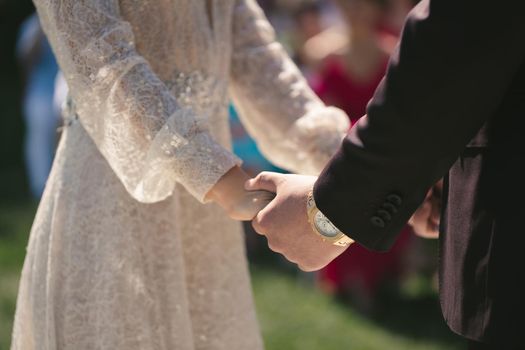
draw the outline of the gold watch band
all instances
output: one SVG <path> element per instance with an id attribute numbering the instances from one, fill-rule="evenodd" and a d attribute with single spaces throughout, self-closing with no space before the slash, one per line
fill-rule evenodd
<path id="1" fill-rule="evenodd" d="M 312 230 L 324 240 L 338 246 L 347 246 L 355 242 L 341 231 L 326 218 L 322 212 L 320 212 L 315 203 L 313 195 L 313 191 L 310 191 L 307 198 L 307 212 L 308 220 L 312 228 Z M 315 223 L 315 218 L 318 213 L 324 216 L 329 223 L 337 230 L 337 234 L 330 237 L 325 235 L 320 232 Z"/>

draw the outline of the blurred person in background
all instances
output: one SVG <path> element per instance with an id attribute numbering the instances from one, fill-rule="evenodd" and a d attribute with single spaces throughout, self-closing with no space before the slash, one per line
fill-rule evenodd
<path id="1" fill-rule="evenodd" d="M 293 10 L 292 14 L 294 26 L 293 35 L 291 46 L 294 54 L 293 59 L 307 79 L 310 80 L 311 75 L 314 74 L 317 62 L 305 51 L 305 43 L 310 39 L 318 35 L 325 29 L 322 22 L 322 8 L 319 1 L 303 1 Z"/>
<path id="2" fill-rule="evenodd" d="M 378 31 L 388 13 L 388 0 L 336 0 L 346 25 L 348 36 L 347 45 L 342 48 L 335 46 L 335 51 L 325 59 L 321 66 L 319 73 L 313 80 L 314 89 L 325 103 L 339 107 L 347 113 L 353 124 L 366 113 L 366 106 L 385 73 L 389 56 L 380 44 Z M 324 290 L 342 297 L 348 297 L 364 311 L 368 311 L 373 305 L 378 288 L 387 282 L 396 284 L 404 269 L 405 257 L 411 246 L 411 230 L 407 226 L 391 250 L 386 253 L 372 252 L 358 244 L 353 244 L 342 254 L 321 271 L 318 276 L 320 286 Z"/>
<path id="3" fill-rule="evenodd" d="M 388 13 L 379 29 L 385 32 L 389 32 L 397 38 L 400 36 L 407 15 L 421 0 L 387 0 L 389 4 L 389 8 Z"/>
<path id="4" fill-rule="evenodd" d="M 20 29 L 16 52 L 19 63 L 22 69 L 25 86 L 22 104 L 26 128 L 24 147 L 25 159 L 31 194 L 36 198 L 40 198 L 44 189 L 51 167 L 55 150 L 57 135 L 57 128 L 59 120 L 59 109 L 56 104 L 61 104 L 60 100 L 55 101 L 54 96 L 55 86 L 58 70 L 58 66 L 50 46 L 42 29 L 37 15 L 33 14 L 23 22 Z"/>
<path id="5" fill-rule="evenodd" d="M 406 16 L 410 11 L 421 0 L 388 0 L 388 10 L 382 22 L 378 28 L 378 36 L 379 44 L 385 52 L 392 54 L 398 42 Z"/>
<path id="6" fill-rule="evenodd" d="M 346 111 L 352 122 L 356 122 L 364 113 L 367 104 L 385 73 L 389 56 L 378 43 L 378 28 L 387 13 L 387 0 L 336 0 L 345 21 L 347 32 L 347 38 L 345 47 L 334 46 L 332 52 L 328 53 L 323 62 L 319 73 L 312 82 L 315 91 L 326 103 L 338 106 Z"/>

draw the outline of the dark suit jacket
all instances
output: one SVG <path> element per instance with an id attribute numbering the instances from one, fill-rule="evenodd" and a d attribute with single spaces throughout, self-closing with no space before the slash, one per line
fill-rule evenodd
<path id="1" fill-rule="evenodd" d="M 354 126 L 338 152 L 323 172 L 315 186 L 314 195 L 318 206 L 342 231 L 371 250 L 386 250 L 391 246 L 399 231 L 422 201 L 428 189 L 439 179 L 447 174 L 445 184 L 445 204 L 441 230 L 440 295 L 443 313 L 452 330 L 470 339 L 497 344 L 515 344 L 525 339 L 525 142 L 522 138 L 525 131 L 525 2 L 521 0 L 424 0 L 409 14 L 399 47 L 391 59 L 388 71 L 368 107 L 367 115 Z"/>

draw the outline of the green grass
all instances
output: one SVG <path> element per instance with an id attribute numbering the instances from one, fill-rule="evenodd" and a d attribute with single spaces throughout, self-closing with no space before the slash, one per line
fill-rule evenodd
<path id="1" fill-rule="evenodd" d="M 360 314 L 350 305 L 338 302 L 327 296 L 311 288 L 307 283 L 273 271 L 255 268 L 253 272 L 253 281 L 258 312 L 267 349 L 336 350 L 364 350 L 373 349 L 404 350 L 461 349 L 465 346 L 462 341 L 448 331 L 434 310 L 426 305 L 426 314 L 415 312 L 422 305 L 414 300 L 415 304 L 410 307 L 401 302 L 395 307 L 386 307 L 379 315 L 369 318 Z M 417 315 L 421 318 L 411 320 L 410 315 Z M 394 323 L 396 319 L 398 324 L 394 328 L 390 323 Z"/>
<path id="2" fill-rule="evenodd" d="M 258 313 L 267 350 L 363 350 L 372 349 L 405 350 L 464 349 L 464 343 L 447 329 L 441 318 L 435 295 L 428 292 L 429 288 L 409 286 L 411 292 L 398 294 L 389 292 L 380 297 L 381 311 L 369 317 L 365 317 L 348 304 L 339 302 L 314 289 L 307 279 L 290 271 L 258 263 L 252 269 L 253 283 Z M 8 350 L 9 346 L 18 280 L 23 260 L 27 238 L 35 211 L 37 205 L 23 202 L 0 204 L 0 350 Z M 417 280 L 414 285 L 429 284 Z"/>
<path id="3" fill-rule="evenodd" d="M 3 274 L 3 272 L 0 276 L 0 350 L 8 349 L 8 347 L 10 340 L 12 324 L 12 316 L 15 310 L 15 298 L 18 285 L 18 273 Z"/>
<path id="4" fill-rule="evenodd" d="M 8 349 L 9 347 L 12 324 L 12 320 L 15 309 L 16 294 L 18 285 L 18 281 L 25 253 L 25 247 L 36 207 L 34 204 L 22 202 L 8 204 L 4 203 L 0 204 L 0 350 Z"/>

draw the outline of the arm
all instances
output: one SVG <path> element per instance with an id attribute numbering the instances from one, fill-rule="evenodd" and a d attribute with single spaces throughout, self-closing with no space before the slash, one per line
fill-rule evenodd
<path id="1" fill-rule="evenodd" d="M 425 197 L 429 188 L 445 173 L 480 127 L 497 109 L 504 94 L 525 57 L 523 38 L 525 31 L 520 0 L 509 0 L 496 4 L 487 0 L 424 0 L 409 16 L 400 46 L 392 59 L 386 76 L 369 105 L 368 116 L 361 119 L 343 142 L 342 146 L 315 183 L 314 196 L 317 206 L 337 227 L 351 238 L 371 249 L 380 250 L 388 249 L 403 226 Z M 268 238 L 269 246 L 306 270 L 315 270 L 321 268 L 342 252 L 340 248 L 315 241 L 306 219 L 305 204 L 308 192 L 314 184 L 315 179 L 292 175 L 268 174 L 261 175 L 247 183 L 247 189 L 277 189 L 277 197 L 253 219 L 253 227 Z M 483 85 L 479 81 L 479 74 L 483 74 Z"/>
<path id="2" fill-rule="evenodd" d="M 196 121 L 196 116 L 192 110 L 180 107 L 168 89 L 135 48 L 133 32 L 129 24 L 120 17 L 119 0 L 34 0 L 43 26 L 49 38 L 68 84 L 81 123 L 111 167 L 132 196 L 141 202 L 153 202 L 162 200 L 171 194 L 177 182 L 181 184 L 199 200 L 204 201 L 205 196 L 219 179 L 240 161 L 212 138 L 208 130 Z M 202 176 L 195 176 L 196 170 Z"/>
<path id="3" fill-rule="evenodd" d="M 348 117 L 341 111 L 332 107 L 326 107 L 311 90 L 299 71 L 290 59 L 281 45 L 275 41 L 274 32 L 261 10 L 254 0 L 238 0 L 234 9 L 232 62 L 231 73 L 231 92 L 236 106 L 239 110 L 241 119 L 248 131 L 254 138 L 262 152 L 266 156 L 276 165 L 297 172 L 317 175 L 338 147 L 349 126 Z"/>
<path id="4" fill-rule="evenodd" d="M 371 249 L 384 250 L 389 248 L 400 230 L 423 200 L 429 188 L 445 174 L 468 142 L 495 111 L 525 56 L 523 41 L 525 26 L 522 16 L 522 3 L 518 0 L 508 0 L 497 4 L 486 0 L 425 0 L 412 11 L 407 20 L 400 45 L 391 60 L 387 75 L 369 105 L 367 117 L 362 118 L 352 130 L 340 149 L 324 171 L 315 186 L 315 199 L 320 209 L 341 229 L 357 241 Z M 391 203 L 398 208 L 390 212 L 390 218 L 379 215 L 378 210 L 392 208 Z M 391 194 L 399 196 L 400 202 L 395 198 Z"/>

